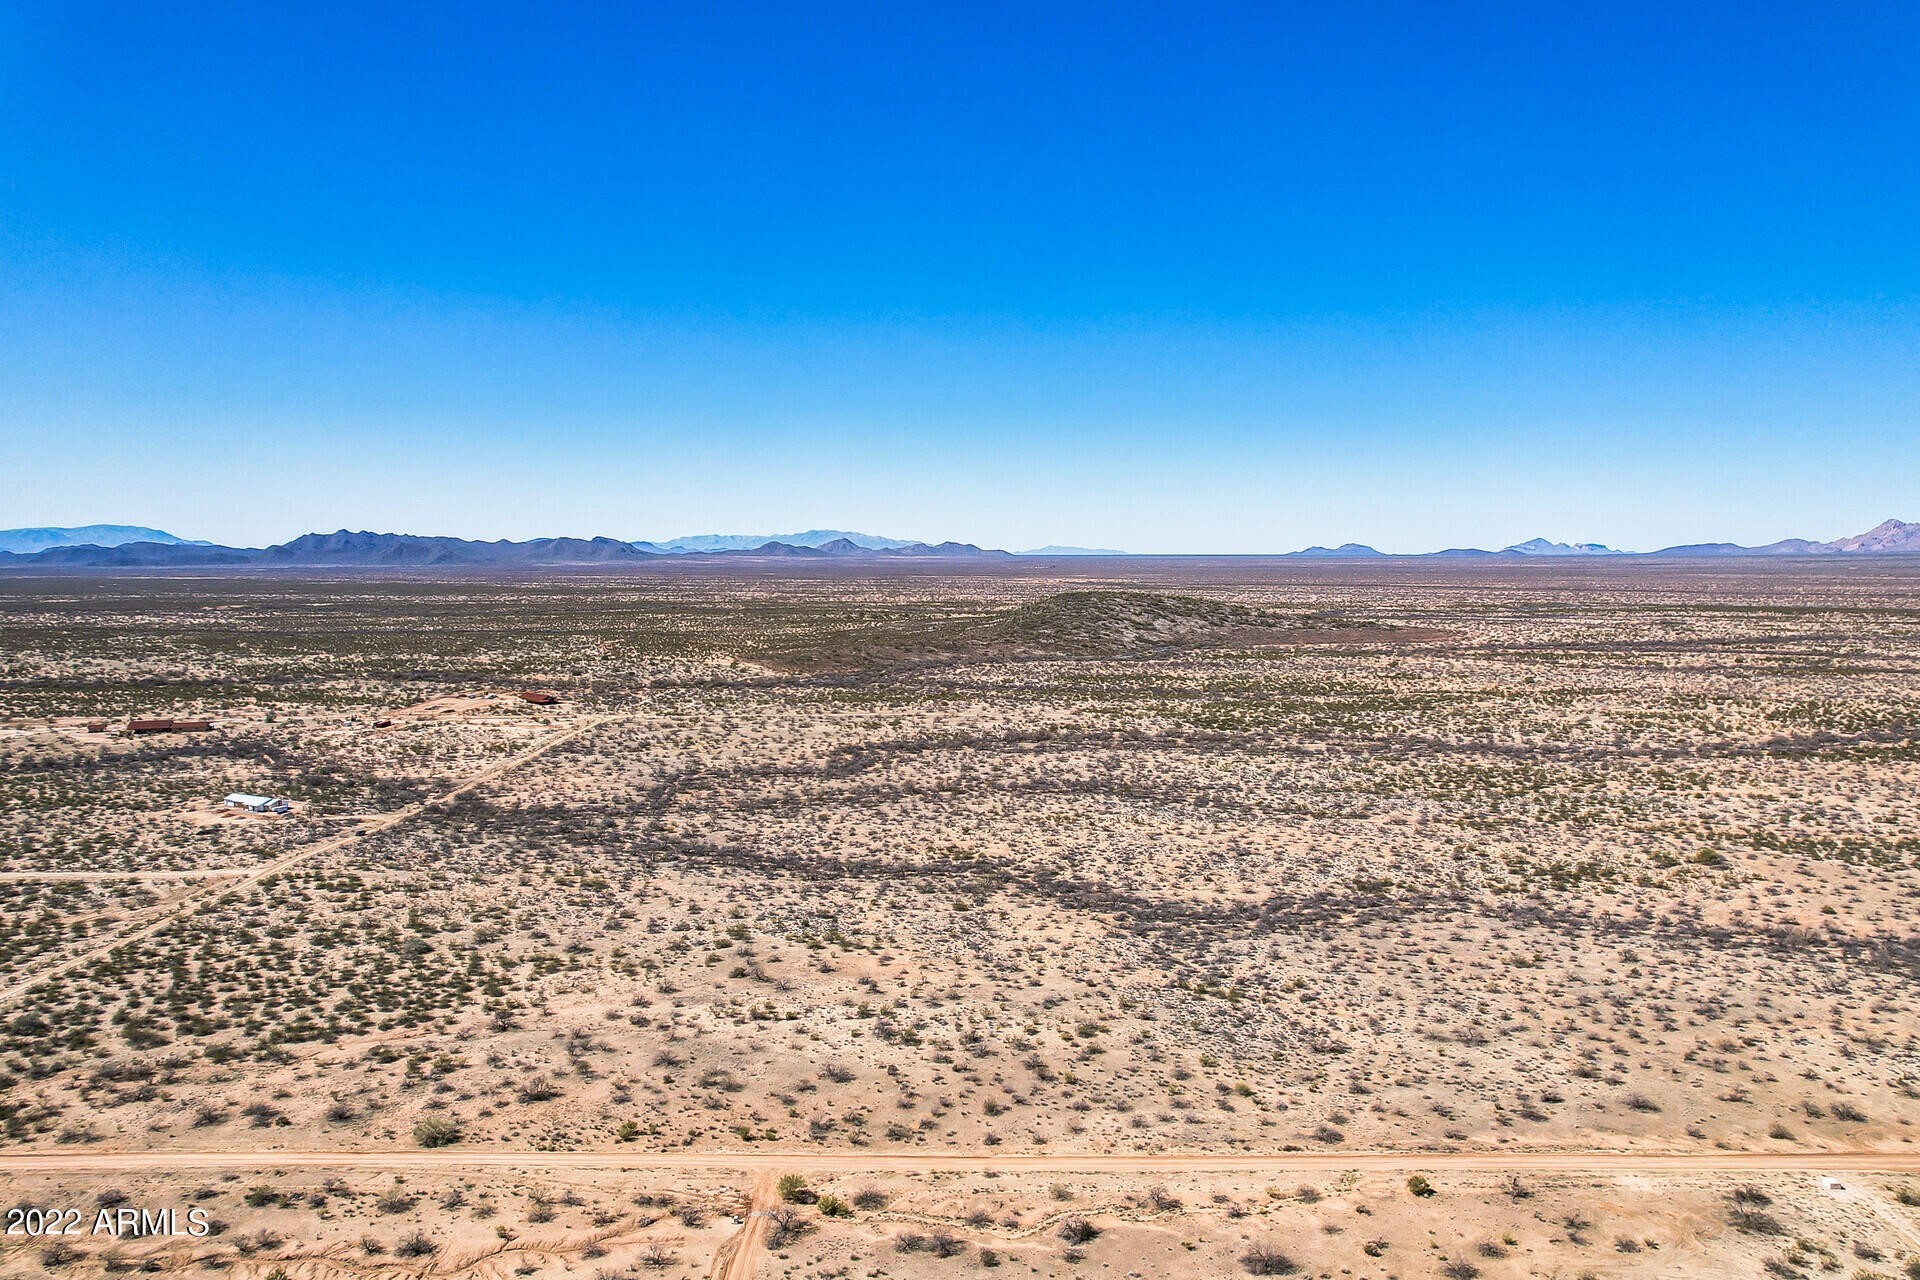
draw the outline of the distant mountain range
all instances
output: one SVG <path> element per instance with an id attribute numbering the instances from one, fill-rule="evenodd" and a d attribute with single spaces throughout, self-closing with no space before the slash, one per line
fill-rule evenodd
<path id="1" fill-rule="evenodd" d="M 373 567 L 606 565 L 668 559 L 892 560 L 897 559 L 1014 559 L 1014 553 L 950 541 L 933 544 L 832 530 L 815 530 L 769 538 L 746 535 L 698 535 L 661 543 L 562 537 L 517 542 L 366 532 L 311 533 L 267 548 L 239 548 L 181 539 L 160 530 L 135 526 L 95 525 L 73 528 L 33 528 L 0 531 L 0 567 L 129 568 L 249 566 L 266 567 Z M 1920 554 L 1920 524 L 1889 520 L 1865 533 L 1827 542 L 1788 539 L 1760 546 L 1719 543 L 1690 544 L 1643 553 L 1624 552 L 1596 543 L 1565 543 L 1536 538 L 1497 550 L 1454 548 L 1411 556 L 1391 555 L 1359 543 L 1311 547 L 1280 557 L 1323 560 L 1403 559 L 1696 558 Z M 1119 551 L 1050 545 L 1021 556 L 1120 556 Z"/>
<path id="2" fill-rule="evenodd" d="M 56 547 L 87 545 L 111 547 L 134 542 L 148 542 L 169 545 L 190 544 L 162 530 L 138 526 L 97 524 L 87 526 L 55 528 L 47 527 L 0 530 L 0 552 L 28 555 Z"/>
<path id="3" fill-rule="evenodd" d="M 1011 559 L 1010 553 L 951 541 L 935 544 L 839 535 L 810 544 L 774 539 L 759 541 L 713 536 L 713 548 L 667 551 L 650 544 L 604 538 L 545 538 L 526 541 L 478 541 L 455 538 L 341 530 L 330 534 L 311 533 L 267 548 L 240 548 L 180 540 L 156 530 L 139 531 L 157 536 L 111 542 L 76 543 L 63 536 L 84 534 L 86 530 L 42 529 L 10 532 L 43 537 L 38 549 L 25 553 L 0 550 L 0 567 L 131 568 L 248 566 L 271 567 L 376 567 L 598 565 L 676 558 L 893 559 L 905 558 Z"/>
<path id="4" fill-rule="evenodd" d="M 1565 543 L 1536 538 L 1495 551 L 1473 548 L 1455 548 L 1413 555 L 1386 554 L 1364 544 L 1346 543 L 1334 548 L 1317 546 L 1290 553 L 1281 558 L 1338 559 L 1412 559 L 1435 558 L 1464 559 L 1508 559 L 1568 557 L 1691 558 L 1848 555 L 1875 554 L 1920 554 L 1920 524 L 1890 519 L 1866 533 L 1826 542 L 1792 538 L 1755 547 L 1723 542 L 1675 546 L 1643 553 L 1621 551 L 1598 543 Z"/>
<path id="5" fill-rule="evenodd" d="M 888 538 L 848 531 L 815 529 L 793 534 L 765 535 L 736 535 L 710 534 L 686 536 L 661 543 L 638 541 L 631 544 L 637 549 L 658 554 L 684 554 L 723 551 L 747 551 L 774 544 L 802 548 L 819 548 L 842 540 L 860 548 L 875 550 L 902 549 L 923 545 L 913 540 Z"/>

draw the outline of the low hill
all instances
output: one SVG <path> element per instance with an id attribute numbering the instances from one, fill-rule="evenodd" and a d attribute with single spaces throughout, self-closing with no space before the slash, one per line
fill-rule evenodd
<path id="1" fill-rule="evenodd" d="M 1196 596 L 1125 590 L 1064 591 L 989 615 L 930 622 L 921 617 L 903 618 L 891 625 L 862 624 L 837 630 L 817 630 L 796 643 L 757 655 L 765 664 L 781 670 L 824 674 L 859 672 L 891 667 L 961 662 L 1086 658 L 1150 658 L 1196 650 L 1231 648 L 1254 649 L 1300 645 L 1360 645 L 1434 642 L 1452 638 L 1451 633 L 1428 629 L 1358 626 L 1335 617 L 1286 615 Z"/>
<path id="2" fill-rule="evenodd" d="M 7 556 L 7 562 L 13 566 L 60 568 L 133 568 L 234 566 L 256 563 L 259 553 L 253 550 L 194 543 L 160 543 L 141 541 L 110 546 L 88 545 L 54 547 L 31 555 Z"/>
<path id="3" fill-rule="evenodd" d="M 1189 596 L 1130 591 L 1094 590 L 1062 592 L 1018 607 L 982 628 L 979 637 L 987 648 L 1007 648 L 1051 655 L 1124 653 L 1156 648 L 1213 645 L 1288 625 L 1285 619 L 1249 607 Z"/>

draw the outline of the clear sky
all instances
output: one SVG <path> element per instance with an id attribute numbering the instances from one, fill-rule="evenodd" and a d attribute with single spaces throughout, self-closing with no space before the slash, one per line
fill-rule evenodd
<path id="1" fill-rule="evenodd" d="M 124 522 L 250 545 L 337 526 L 489 537 L 774 532 L 817 526 L 1017 547 L 1064 541 L 1145 551 L 1264 551 L 1354 539 L 1398 551 L 1553 536 L 1643 549 L 1686 540 L 1842 536 L 1892 516 L 1920 520 L 1920 5 L 1910 4 L 793 4 L 493 5 L 47 4 L 0 7 L 0 526 Z"/>

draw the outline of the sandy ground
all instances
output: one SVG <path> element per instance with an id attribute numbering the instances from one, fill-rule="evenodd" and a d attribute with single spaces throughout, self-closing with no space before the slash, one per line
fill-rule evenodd
<path id="1" fill-rule="evenodd" d="M 1016 1266 L 1041 1275 L 1903 1275 L 1916 1253 L 1920 939 L 1920 581 L 1887 568 L 1401 573 L 1167 565 L 1119 581 L 1038 573 L 436 581 L 0 582 L 0 624 L 14 656 L 0 695 L 0 1178 L 18 1206 L 203 1205 L 226 1226 L 211 1237 L 11 1237 L 0 1274 L 221 1270 L 229 1274 L 894 1276 Z M 84 733 L 78 722 L 139 714 L 205 716 L 221 728 L 166 741 Z M 234 819 L 217 808 L 230 789 L 288 795 L 289 819 Z"/>

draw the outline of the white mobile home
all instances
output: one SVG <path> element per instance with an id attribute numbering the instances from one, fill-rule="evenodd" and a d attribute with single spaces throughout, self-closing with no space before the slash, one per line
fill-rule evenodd
<path id="1" fill-rule="evenodd" d="M 244 793 L 231 793 L 225 799 L 225 806 L 232 808 L 243 808 L 249 811 L 259 813 L 287 813 L 290 809 L 289 803 L 281 798 L 252 795 Z"/>

